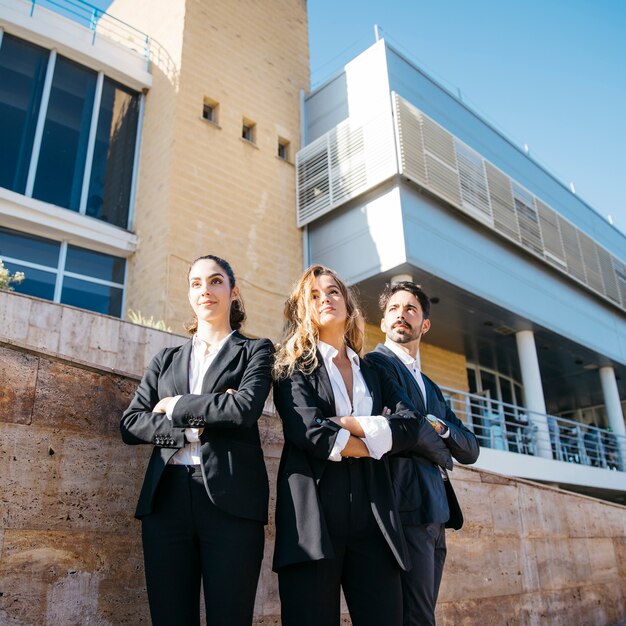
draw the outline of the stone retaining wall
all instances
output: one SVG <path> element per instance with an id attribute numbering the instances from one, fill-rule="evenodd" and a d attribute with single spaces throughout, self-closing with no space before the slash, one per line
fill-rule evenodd
<path id="1" fill-rule="evenodd" d="M 146 360 L 162 345 L 178 344 L 182 339 L 108 318 L 15 295 L 0 294 L 0 419 L 0 625 L 13 626 L 40 624 L 112 626 L 149 623 L 138 523 L 132 516 L 150 450 L 142 446 L 125 446 L 119 436 L 118 421 L 132 394 Z M 626 509 L 621 506 L 474 469 L 457 467 L 452 476 L 467 521 L 462 531 L 448 534 L 448 556 L 438 610 L 439 626 L 489 626 L 520 625 L 605 626 L 626 621 Z M 266 557 L 257 596 L 255 625 L 279 624 L 276 576 L 269 570 L 274 532 L 272 519 L 267 529 Z M 270 412 L 260 422 L 272 490 L 274 486 L 281 443 L 280 423 Z M 39 314 L 20 325 L 8 315 L 10 301 L 13 310 Z"/>

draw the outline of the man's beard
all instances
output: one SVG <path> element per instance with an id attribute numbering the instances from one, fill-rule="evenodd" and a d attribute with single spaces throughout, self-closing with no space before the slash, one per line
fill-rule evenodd
<path id="1" fill-rule="evenodd" d="M 405 321 L 405 328 L 399 329 L 402 331 L 398 333 L 398 329 L 396 326 L 392 326 L 391 333 L 391 339 L 396 343 L 403 344 L 415 341 L 420 339 L 421 335 L 421 330 L 416 330 L 411 327 Z"/>

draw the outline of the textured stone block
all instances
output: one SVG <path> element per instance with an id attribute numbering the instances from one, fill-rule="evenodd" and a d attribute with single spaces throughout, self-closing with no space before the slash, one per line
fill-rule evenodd
<path id="1" fill-rule="evenodd" d="M 149 623 L 139 535 L 133 528 L 124 533 L 99 533 L 28 531 L 5 531 L 3 557 L 0 563 L 0 623 L 13 625 L 42 624 L 61 624 L 65 626 L 127 624 Z"/>
<path id="2" fill-rule="evenodd" d="M 35 394 L 39 357 L 7 347 L 0 346 L 0 421 L 27 424 L 31 423 Z"/>
<path id="3" fill-rule="evenodd" d="M 0 337 L 23 343 L 27 340 L 31 308 L 33 299 L 29 297 L 5 291 L 0 291 Z"/>
<path id="4" fill-rule="evenodd" d="M 453 542 L 449 542 L 447 559 L 440 594 L 441 602 L 460 601 L 476 598 L 503 596 L 522 593 L 523 587 L 523 575 L 521 565 L 521 541 L 512 537 L 483 537 L 479 538 L 456 535 Z"/>
<path id="5" fill-rule="evenodd" d="M 0 516 L 4 528 L 19 529 L 58 530 L 62 529 L 122 532 L 135 523 L 133 516 L 151 446 L 127 446 L 117 437 L 105 437 L 43 427 L 0 424 L 0 474 L 2 478 L 2 498 L 0 502 Z"/>
<path id="6" fill-rule="evenodd" d="M 73 366 L 66 362 L 41 358 L 39 369 L 35 402 L 33 423 L 42 426 L 67 429 L 71 431 L 81 430 L 91 435 L 98 434 L 117 437 L 119 433 L 119 419 L 132 398 L 136 384 L 121 376 L 93 371 Z"/>

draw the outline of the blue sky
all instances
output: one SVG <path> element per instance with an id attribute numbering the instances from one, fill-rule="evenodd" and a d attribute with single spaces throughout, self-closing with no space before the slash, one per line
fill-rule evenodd
<path id="1" fill-rule="evenodd" d="M 528 144 L 531 155 L 566 185 L 573 181 L 577 194 L 603 216 L 612 215 L 614 226 L 626 234 L 626 0 L 376 0 L 308 0 L 311 82 L 314 87 L 339 71 L 344 64 L 373 43 L 375 22 L 388 42 L 456 94 L 459 89 L 465 102 L 519 145 Z"/>

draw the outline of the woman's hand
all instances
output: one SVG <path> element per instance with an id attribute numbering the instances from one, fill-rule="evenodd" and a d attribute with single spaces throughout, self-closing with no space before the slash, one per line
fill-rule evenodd
<path id="1" fill-rule="evenodd" d="M 152 412 L 157 413 L 166 413 L 168 405 L 172 401 L 173 397 L 166 397 L 161 399 L 153 409 Z"/>
<path id="2" fill-rule="evenodd" d="M 234 395 L 237 391 L 237 390 L 230 388 L 228 389 L 227 389 L 225 393 L 232 395 Z"/>
<path id="3" fill-rule="evenodd" d="M 363 440 L 359 438 L 354 436 L 350 436 L 348 442 L 344 448 L 341 452 L 341 457 L 365 458 L 370 457 L 369 450 Z"/>
<path id="4" fill-rule="evenodd" d="M 349 431 L 352 436 L 359 437 L 365 437 L 365 433 L 362 427 L 358 421 L 354 416 L 340 416 L 336 417 L 330 418 L 330 421 L 332 421 L 343 428 Z"/>

